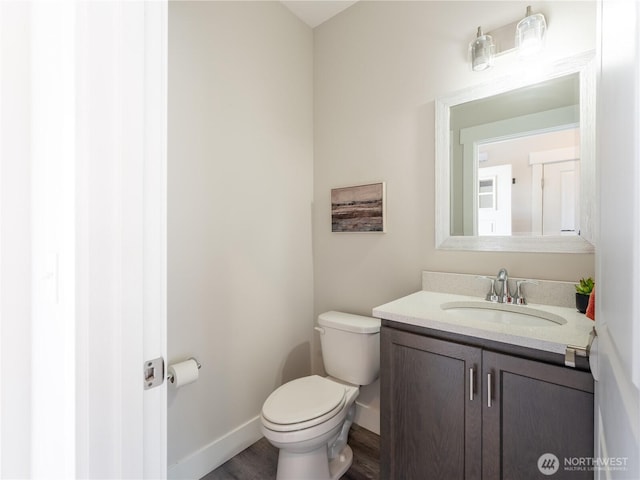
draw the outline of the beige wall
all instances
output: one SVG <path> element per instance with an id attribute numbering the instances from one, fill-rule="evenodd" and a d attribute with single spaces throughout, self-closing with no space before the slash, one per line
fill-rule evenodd
<path id="1" fill-rule="evenodd" d="M 281 382 L 310 373 L 310 345 L 313 329 L 311 225 L 313 140 L 312 106 L 312 31 L 278 2 L 171 2 L 169 6 L 168 217 L 168 363 L 194 355 L 202 364 L 199 381 L 178 390 L 169 385 L 168 410 L 168 466 L 183 461 L 204 465 L 259 438 L 259 414 L 264 400 Z M 186 466 L 180 472 L 191 479 L 196 473 Z"/>
<path id="2" fill-rule="evenodd" d="M 434 138 L 434 99 L 441 95 L 508 74 L 511 63 L 507 61 L 487 72 L 471 72 L 467 60 L 467 46 L 479 24 L 488 30 L 513 22 L 524 15 L 527 3 L 523 2 L 359 2 L 328 22 L 315 29 L 314 142 L 314 259 L 315 313 L 333 309 L 370 315 L 372 307 L 420 289 L 421 270 L 463 273 L 493 274 L 505 266 L 513 276 L 571 281 L 594 273 L 594 255 L 493 253 L 440 251 L 435 249 Z M 387 189 L 388 234 L 331 234 L 330 229 L 329 193 L 332 187 L 366 183 L 385 180 Z M 547 55 L 560 58 L 596 48 L 596 2 L 540 2 L 532 4 L 534 11 L 542 11 L 548 19 Z"/>

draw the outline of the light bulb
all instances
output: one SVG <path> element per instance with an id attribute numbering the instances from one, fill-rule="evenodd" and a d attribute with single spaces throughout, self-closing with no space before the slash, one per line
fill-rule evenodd
<path id="1" fill-rule="evenodd" d="M 519 55 L 524 56 L 531 55 L 538 52 L 542 49 L 546 28 L 546 18 L 540 13 L 532 15 L 530 6 L 528 6 L 525 18 L 518 23 L 516 28 L 515 43 Z"/>
<path id="2" fill-rule="evenodd" d="M 484 35 L 480 26 L 478 28 L 477 33 L 477 37 L 474 41 L 470 43 L 471 60 L 472 70 L 475 71 L 481 71 L 490 68 L 493 64 L 493 60 L 495 49 L 492 37 L 489 35 Z"/>

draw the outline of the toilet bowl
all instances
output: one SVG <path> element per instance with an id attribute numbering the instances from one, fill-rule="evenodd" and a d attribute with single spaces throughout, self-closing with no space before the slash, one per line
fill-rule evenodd
<path id="1" fill-rule="evenodd" d="M 319 316 L 318 321 L 325 368 L 330 376 L 326 377 L 314 375 L 297 379 L 280 386 L 266 399 L 261 413 L 262 433 L 279 451 L 277 480 L 337 480 L 347 471 L 352 462 L 353 454 L 347 443 L 348 433 L 355 415 L 355 401 L 359 392 L 359 385 L 369 384 L 377 378 L 379 367 L 379 337 L 380 323 L 378 319 L 336 312 L 328 312 Z"/>
<path id="2" fill-rule="evenodd" d="M 351 464 L 352 455 L 345 441 L 340 443 L 339 450 L 331 459 L 329 449 L 338 439 L 345 426 L 347 435 L 355 410 L 355 401 L 360 390 L 357 386 L 345 384 L 336 379 L 326 378 L 315 375 L 294 380 L 280 387 L 266 401 L 262 413 L 262 433 L 275 446 L 280 449 L 277 480 L 300 480 L 304 479 L 323 480 L 336 479 L 343 475 Z M 350 410 L 353 410 L 348 426 L 346 423 Z"/>

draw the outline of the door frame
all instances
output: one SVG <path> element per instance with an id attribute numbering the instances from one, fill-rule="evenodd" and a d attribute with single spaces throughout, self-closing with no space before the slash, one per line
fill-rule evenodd
<path id="1" fill-rule="evenodd" d="M 596 255 L 596 284 L 595 323 L 597 334 L 590 356 L 591 368 L 596 379 L 595 418 L 595 450 L 597 458 L 622 463 L 621 469 L 597 469 L 595 479 L 617 479 L 640 478 L 640 352 L 637 346 L 640 342 L 640 305 L 636 299 L 640 280 L 640 177 L 640 136 L 638 132 L 640 109 L 640 71 L 637 66 L 640 61 L 640 5 L 636 2 L 598 0 L 599 52 L 597 123 L 598 193 L 599 200 L 598 237 Z M 625 92 L 623 101 L 620 92 Z"/>

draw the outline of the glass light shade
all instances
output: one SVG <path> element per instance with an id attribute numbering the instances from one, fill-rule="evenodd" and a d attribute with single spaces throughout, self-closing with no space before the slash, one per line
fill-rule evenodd
<path id="1" fill-rule="evenodd" d="M 493 59 L 495 51 L 495 46 L 492 37 L 489 35 L 484 35 L 480 27 L 478 27 L 477 39 L 470 43 L 471 62 L 472 70 L 475 71 L 480 71 L 485 70 L 493 65 Z"/>
<path id="2" fill-rule="evenodd" d="M 541 13 L 535 14 L 531 14 L 531 7 L 527 7 L 527 16 L 518 23 L 516 27 L 515 43 L 519 56 L 527 56 L 539 52 L 543 46 L 546 29 L 546 19 Z"/>

